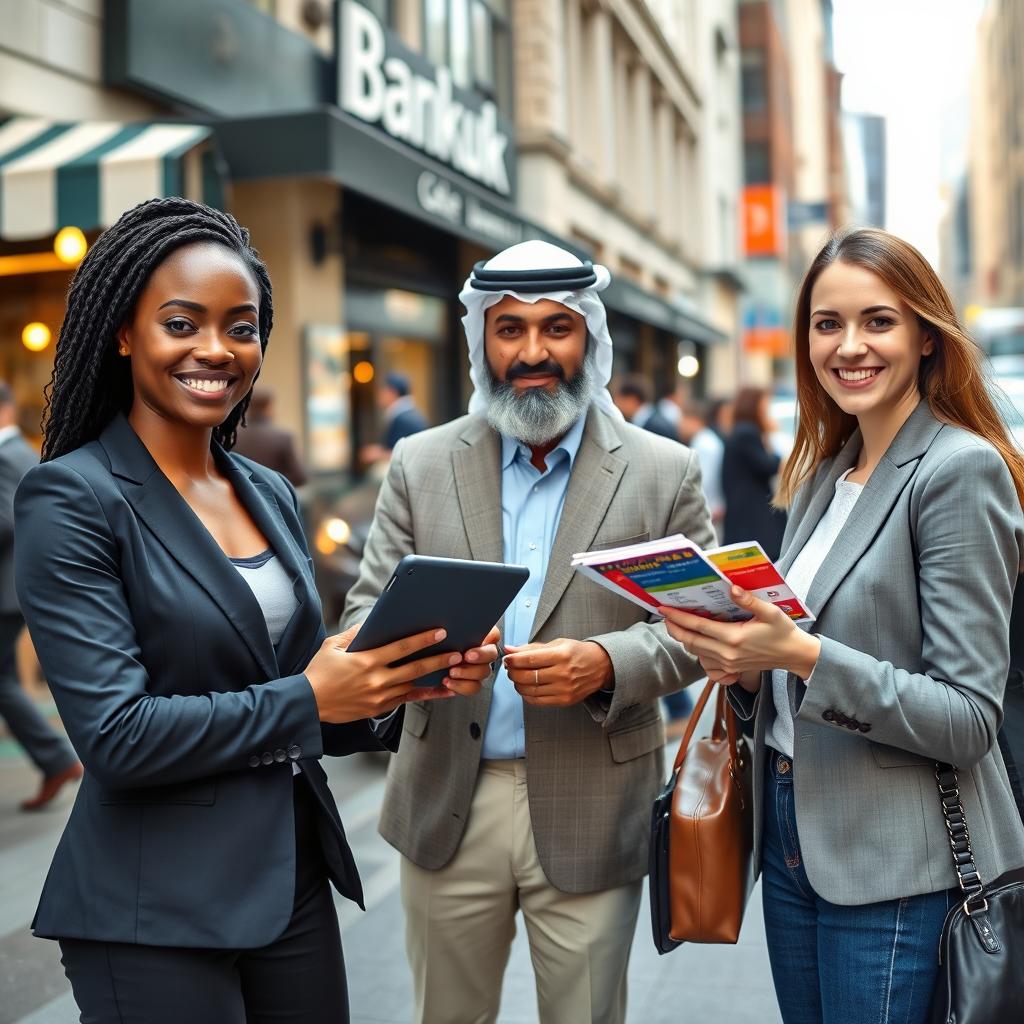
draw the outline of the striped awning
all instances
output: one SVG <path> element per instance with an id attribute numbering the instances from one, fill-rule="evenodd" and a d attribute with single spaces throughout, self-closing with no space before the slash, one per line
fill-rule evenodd
<path id="1" fill-rule="evenodd" d="M 15 240 L 46 237 L 71 224 L 85 230 L 107 227 L 129 208 L 149 198 L 178 195 L 222 206 L 222 181 L 211 144 L 212 131 L 209 127 L 177 123 L 113 122 L 56 123 L 40 119 L 14 118 L 0 122 L 0 239 Z"/>

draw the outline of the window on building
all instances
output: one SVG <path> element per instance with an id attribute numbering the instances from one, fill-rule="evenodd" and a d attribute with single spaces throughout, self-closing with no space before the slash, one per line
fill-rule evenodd
<path id="1" fill-rule="evenodd" d="M 741 90 L 743 111 L 754 113 L 764 111 L 767 106 L 767 83 L 764 51 L 759 49 L 744 49 L 741 58 Z"/>
<path id="2" fill-rule="evenodd" d="M 771 152 L 769 143 L 762 141 L 747 141 L 744 146 L 744 177 L 747 184 L 766 183 L 772 181 L 771 168 Z"/>
<path id="3" fill-rule="evenodd" d="M 424 54 L 433 65 L 449 67 L 455 86 L 483 93 L 505 111 L 511 108 L 511 45 L 508 21 L 508 0 L 423 0 L 423 26 Z"/>

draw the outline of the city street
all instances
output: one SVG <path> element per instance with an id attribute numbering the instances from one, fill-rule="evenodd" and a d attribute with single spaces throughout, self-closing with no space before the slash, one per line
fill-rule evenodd
<path id="1" fill-rule="evenodd" d="M 36 814 L 19 813 L 16 805 L 36 786 L 36 776 L 10 738 L 0 739 L 0 1024 L 69 1024 L 79 1019 L 60 965 L 57 944 L 33 938 L 28 928 L 49 861 L 71 806 L 71 794 L 62 795 L 54 809 Z M 328 760 L 333 785 L 364 882 L 367 914 L 339 899 L 354 1024 L 404 1024 L 411 1020 L 411 987 L 403 949 L 403 920 L 398 891 L 399 857 L 375 832 L 385 782 L 383 754 Z M 761 926 L 760 901 L 756 892 L 739 946 L 684 946 L 664 958 L 657 955 L 651 941 L 646 903 L 641 911 L 630 969 L 630 1023 L 641 1024 L 676 1024 L 712 1020 L 720 1024 L 772 1024 L 778 1020 Z M 536 1019 L 532 974 L 524 929 L 520 927 L 505 980 L 500 1021 L 504 1024 L 528 1024 Z"/>

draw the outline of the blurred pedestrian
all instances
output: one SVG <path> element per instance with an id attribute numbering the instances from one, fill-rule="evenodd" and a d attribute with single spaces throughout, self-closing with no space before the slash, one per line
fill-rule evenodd
<path id="1" fill-rule="evenodd" d="M 15 587 L 14 556 L 14 494 L 23 476 L 38 460 L 36 453 L 23 437 L 18 426 L 18 411 L 10 386 L 0 381 L 0 715 L 10 732 L 42 774 L 41 784 L 35 796 L 22 802 L 21 809 L 27 811 L 42 809 L 54 799 L 66 784 L 81 778 L 83 769 L 70 743 L 49 724 L 19 682 L 16 661 L 16 645 L 24 627 Z"/>
<path id="2" fill-rule="evenodd" d="M 678 441 L 678 435 L 673 425 L 660 414 L 652 402 L 652 387 L 646 378 L 639 374 L 629 374 L 616 380 L 612 387 L 613 400 L 625 419 L 638 427 L 667 438 Z"/>
<path id="3" fill-rule="evenodd" d="M 402 745 L 391 766 L 381 821 L 381 834 L 402 853 L 401 886 L 418 1024 L 495 1022 L 517 914 L 523 913 L 534 963 L 540 1024 L 620 1024 L 625 1017 L 626 971 L 647 866 L 650 805 L 662 782 L 661 749 L 665 739 L 656 700 L 694 680 L 697 671 L 648 613 L 571 572 L 571 553 L 625 539 L 683 532 L 704 544 L 713 537 L 703 497 L 696 485 L 697 459 L 683 447 L 623 422 L 606 388 L 614 355 L 600 292 L 610 282 L 609 272 L 544 241 L 519 243 L 474 269 L 461 295 L 474 392 L 467 416 L 399 443 L 380 496 L 358 582 L 349 594 L 344 625 L 362 621 L 406 553 L 524 562 L 531 577 L 504 616 L 506 656 L 491 685 L 468 701 L 406 707 Z"/>
<path id="4" fill-rule="evenodd" d="M 282 474 L 296 487 L 303 485 L 308 479 L 306 470 L 298 454 L 294 436 L 290 431 L 274 424 L 275 396 L 273 390 L 259 385 L 253 391 L 251 401 L 246 414 L 246 425 L 239 428 L 234 451 L 266 467 Z"/>
<path id="5" fill-rule="evenodd" d="M 781 479 L 780 496 L 792 509 L 781 566 L 798 597 L 818 616 L 811 633 L 804 633 L 777 607 L 739 590 L 735 596 L 755 617 L 747 623 L 723 624 L 668 610 L 670 632 L 700 659 L 710 678 L 730 686 L 730 699 L 743 718 L 755 717 L 755 860 L 759 863 L 771 966 L 784 1024 L 881 1021 L 926 1024 L 939 966 L 939 937 L 949 908 L 985 909 L 979 886 L 1024 865 L 1024 833 L 996 740 L 1008 670 L 1010 601 L 1024 556 L 1024 463 L 987 395 L 980 358 L 937 275 L 915 248 L 884 231 L 861 229 L 834 235 L 817 256 L 801 287 L 795 316 L 798 422 L 794 452 Z M 942 811 L 954 792 L 960 792 L 971 841 L 955 840 L 959 810 Z"/>
<path id="6" fill-rule="evenodd" d="M 734 402 L 732 398 L 726 397 L 719 397 L 709 401 L 708 406 L 707 422 L 710 429 L 724 442 L 731 432 L 733 425 Z"/>
<path id="7" fill-rule="evenodd" d="M 361 458 L 364 465 L 368 466 L 389 458 L 398 442 L 404 438 L 427 429 L 428 423 L 416 406 L 411 394 L 411 386 L 407 376 L 397 372 L 389 372 L 377 392 L 377 402 L 385 421 L 384 431 L 380 443 L 364 446 L 361 450 Z"/>
<path id="8" fill-rule="evenodd" d="M 655 407 L 658 412 L 671 426 L 677 436 L 681 438 L 680 429 L 686 396 L 679 387 L 672 386 L 663 393 L 656 403 Z"/>
<path id="9" fill-rule="evenodd" d="M 708 425 L 709 415 L 708 403 L 688 397 L 683 405 L 679 429 L 681 441 L 696 452 L 701 464 L 702 484 L 715 530 L 722 531 L 725 511 L 725 502 L 722 481 L 722 467 L 724 452 L 724 442 Z"/>
<path id="10" fill-rule="evenodd" d="M 358 655 L 346 649 L 353 635 L 326 638 L 294 491 L 282 476 L 230 452 L 271 332 L 272 298 L 269 277 L 246 232 L 228 215 L 184 199 L 149 200 L 127 212 L 97 240 L 75 273 L 56 350 L 41 465 L 27 473 L 16 499 L 16 564 L 19 595 L 50 686 L 86 769 L 73 812 L 54 856 L 33 925 L 36 936 L 56 938 L 82 1020 L 103 1024 L 132 1020 L 164 1024 L 287 1020 L 296 1024 L 343 1024 L 349 1020 L 344 961 L 330 880 L 342 895 L 362 906 L 362 888 L 320 757 L 397 745 L 395 718 L 376 721 L 413 696 L 420 701 L 452 692 L 415 687 L 415 678 L 451 664 L 447 654 L 388 667 L 436 642 L 435 631 Z M 485 676 L 497 650 L 490 645 L 466 673 Z"/>
<path id="11" fill-rule="evenodd" d="M 759 541 L 770 559 L 778 559 L 786 523 L 786 513 L 773 506 L 774 481 L 780 469 L 781 457 L 769 448 L 769 436 L 774 428 L 769 415 L 769 393 L 762 388 L 746 387 L 739 391 L 733 403 L 733 427 L 724 444 L 721 475 L 725 507 L 723 530 L 725 544 Z"/>

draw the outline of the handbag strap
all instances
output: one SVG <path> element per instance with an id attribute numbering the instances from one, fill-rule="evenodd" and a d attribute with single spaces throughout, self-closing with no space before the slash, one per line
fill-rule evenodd
<path id="1" fill-rule="evenodd" d="M 960 795 L 958 770 L 956 766 L 942 762 L 935 762 L 935 774 L 939 791 L 942 810 L 949 837 L 953 859 L 959 885 L 965 896 L 963 907 L 967 915 L 987 910 L 988 904 L 984 894 L 984 885 L 975 863 L 966 816 Z"/>
<path id="2" fill-rule="evenodd" d="M 727 701 L 725 687 L 718 685 L 714 724 L 712 734 L 713 740 L 727 739 L 730 759 L 734 764 L 738 758 L 738 731 L 736 723 L 735 713 Z M 691 713 L 674 762 L 673 772 L 677 771 L 682 764 L 698 723 L 710 697 L 717 684 L 708 680 Z"/>

